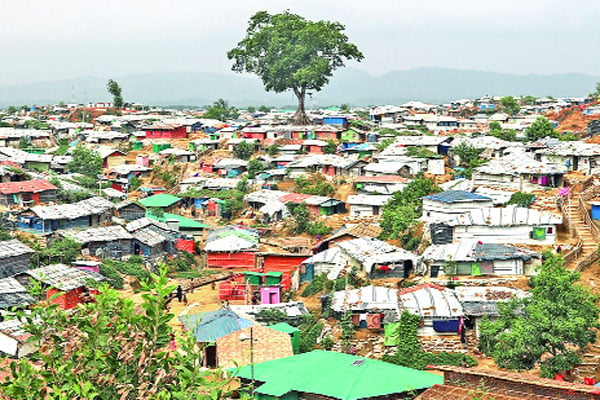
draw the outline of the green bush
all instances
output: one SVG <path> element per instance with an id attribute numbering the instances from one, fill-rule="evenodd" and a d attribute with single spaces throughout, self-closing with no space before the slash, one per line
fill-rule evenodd
<path id="1" fill-rule="evenodd" d="M 535 196 L 536 195 L 529 193 L 517 192 L 512 194 L 510 199 L 508 203 L 509 205 L 512 204 L 522 207 L 526 207 L 528 208 L 534 200 Z"/>
<path id="2" fill-rule="evenodd" d="M 477 366 L 477 361 L 470 356 L 457 353 L 448 353 L 444 352 L 436 353 L 426 352 L 422 350 L 417 334 L 420 321 L 420 316 L 414 315 L 404 310 L 400 319 L 399 334 L 399 341 L 396 353 L 392 355 L 384 355 L 382 359 L 384 361 L 410 368 L 422 370 L 426 369 L 427 365 L 446 365 L 461 366 L 462 362 L 466 362 L 470 366 Z"/>
<path id="3" fill-rule="evenodd" d="M 123 279 L 121 276 L 113 266 L 109 264 L 101 263 L 99 270 L 100 274 L 106 277 L 110 286 L 116 289 L 123 289 Z"/>
<path id="4" fill-rule="evenodd" d="M 139 279 L 137 280 L 144 281 L 149 278 L 149 272 L 140 264 L 135 262 L 129 261 L 104 260 L 102 264 L 107 264 L 112 266 L 115 270 L 125 275 L 133 276 Z"/>

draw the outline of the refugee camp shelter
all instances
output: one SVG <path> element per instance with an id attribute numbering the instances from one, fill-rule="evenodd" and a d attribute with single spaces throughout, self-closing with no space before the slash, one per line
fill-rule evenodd
<path id="1" fill-rule="evenodd" d="M 16 239 L 12 239 L 10 240 L 0 242 L 0 278 L 6 278 L 22 272 L 30 268 L 31 255 L 35 252 L 30 247 Z"/>
<path id="2" fill-rule="evenodd" d="M 510 206 L 502 208 L 496 208 L 474 209 L 467 213 L 455 215 L 440 223 L 430 225 L 431 239 L 434 244 L 444 244 L 456 241 L 472 239 L 481 241 L 485 243 L 506 243 L 547 245 L 555 243 L 558 225 L 562 224 L 562 216 L 550 212 L 522 207 Z"/>
<path id="3" fill-rule="evenodd" d="M 424 283 L 415 286 L 400 290 L 399 294 L 400 308 L 409 312 L 422 318 L 423 324 L 419 326 L 418 333 L 422 336 L 435 336 L 449 334 L 456 335 L 458 331 L 460 320 L 464 315 L 463 309 L 454 291 L 446 287 L 430 283 Z"/>
<path id="4" fill-rule="evenodd" d="M 266 327 L 257 324 L 234 331 L 224 336 L 219 337 L 216 341 L 217 365 L 223 368 L 232 368 L 250 364 L 251 362 L 258 363 L 291 356 L 294 354 L 292 344 L 292 339 L 287 332 Z"/>
<path id="5" fill-rule="evenodd" d="M 25 323 L 20 320 L 15 318 L 16 319 L 10 319 L 0 322 L 0 352 L 5 354 L 12 358 L 21 358 L 33 353 L 38 349 L 35 344 L 28 341 L 31 335 L 24 328 Z"/>
<path id="6" fill-rule="evenodd" d="M 106 226 L 90 228 L 85 230 L 65 230 L 57 231 L 57 235 L 70 238 L 82 245 L 82 253 L 92 256 L 103 258 L 121 259 L 124 256 L 132 254 L 133 248 L 132 244 L 133 236 L 123 227 L 119 225 L 114 225 L 110 226 Z"/>
<path id="7" fill-rule="evenodd" d="M 425 219 L 432 220 L 440 218 L 444 219 L 450 215 L 467 213 L 474 209 L 485 208 L 490 208 L 494 206 L 491 198 L 467 191 L 457 190 L 448 190 L 441 192 L 426 196 L 422 200 L 423 215 Z"/>
<path id="8" fill-rule="evenodd" d="M 254 325 L 253 321 L 239 316 L 233 311 L 225 309 L 220 310 L 194 314 L 179 315 L 179 320 L 191 334 L 195 337 L 197 342 L 208 345 L 203 350 L 204 355 L 202 358 L 205 367 L 215 367 L 218 365 L 217 340 L 222 337 L 239 330 Z"/>
<path id="9" fill-rule="evenodd" d="M 148 209 L 153 208 L 161 208 L 164 212 L 168 212 L 172 210 L 177 207 L 181 200 L 179 197 L 165 193 L 159 193 L 143 199 L 139 201 L 140 204 Z"/>
<path id="10" fill-rule="evenodd" d="M 429 268 L 429 277 L 436 278 L 442 275 L 445 279 L 450 275 L 478 276 L 483 275 L 515 275 L 532 274 L 536 264 L 532 260 L 539 259 L 540 255 L 534 252 L 513 246 L 497 243 L 485 243 L 474 240 L 463 240 L 458 242 L 442 245 L 431 245 L 423 252 L 423 259 Z"/>
<path id="11" fill-rule="evenodd" d="M 409 251 L 396 247 L 377 239 L 369 237 L 363 237 L 355 239 L 341 242 L 338 245 L 347 260 L 347 264 L 351 267 L 357 267 L 360 271 L 364 271 L 372 278 L 405 278 L 409 276 L 411 272 L 420 271 L 420 257 Z"/>
<path id="12" fill-rule="evenodd" d="M 0 183 L 0 205 L 9 207 L 13 205 L 26 206 L 36 205 L 42 203 L 48 203 L 56 200 L 56 193 L 58 189 L 56 186 L 45 180 L 41 179 L 32 180 L 15 182 L 8 182 Z"/>
<path id="13" fill-rule="evenodd" d="M 290 325 L 287 323 L 283 322 L 272 325 L 269 325 L 268 327 L 277 331 L 284 332 L 289 335 L 292 345 L 293 353 L 296 354 L 300 353 L 300 329 Z"/>
<path id="14" fill-rule="evenodd" d="M 432 369 L 443 372 L 444 384 L 436 384 L 418 396 L 415 400 L 445 400 L 449 399 L 460 400 L 470 400 L 478 398 L 485 400 L 572 400 L 579 399 L 600 400 L 600 389 L 595 386 L 543 378 L 530 373 L 500 371 L 484 368 L 472 368 L 452 366 L 433 366 Z"/>
<path id="15" fill-rule="evenodd" d="M 310 398 L 352 400 L 391 397 L 397 398 L 408 392 L 419 393 L 435 384 L 442 384 L 442 377 L 428 372 L 416 370 L 381 361 L 342 353 L 317 350 L 311 352 L 278 359 L 240 368 L 234 375 L 240 378 L 246 383 L 251 382 L 253 376 L 257 384 L 254 395 L 259 399 L 280 399 L 293 400 Z"/>
<path id="16" fill-rule="evenodd" d="M 104 222 L 110 221 L 111 217 L 111 213 L 115 206 L 112 202 L 101 197 L 93 197 L 76 203 L 45 206 L 35 206 L 21 212 L 17 216 L 17 226 L 18 230 L 29 231 L 40 234 L 53 232 L 60 229 L 70 229 L 68 228 L 82 229 L 99 225 Z"/>
<path id="17" fill-rule="evenodd" d="M 42 283 L 48 288 L 46 292 L 46 298 L 51 302 L 66 310 L 71 309 L 84 302 L 91 301 L 91 296 L 98 292 L 88 286 L 90 281 L 100 282 L 106 280 L 104 276 L 90 270 L 85 270 L 62 264 L 51 265 L 26 271 L 25 274 Z M 58 294 L 58 296 L 52 297 Z"/>
<path id="18" fill-rule="evenodd" d="M 340 313 L 351 312 L 353 321 L 356 326 L 361 326 L 366 328 L 375 329 L 381 328 L 382 323 L 397 321 L 401 314 L 399 306 L 398 295 L 398 290 L 380 286 L 369 285 L 361 288 L 348 290 L 343 290 L 335 292 L 332 297 L 330 307 L 333 311 Z"/>
<path id="19" fill-rule="evenodd" d="M 258 249 L 259 236 L 257 231 L 247 227 L 238 225 L 234 225 L 216 229 L 211 229 L 208 234 L 204 250 L 205 250 L 207 258 L 207 267 L 234 268 L 252 268 L 255 264 L 255 253 Z"/>
<path id="20" fill-rule="evenodd" d="M 23 307 L 35 302 L 34 298 L 29 293 L 25 287 L 16 279 L 13 277 L 9 277 L 0 279 L 0 309 L 9 309 L 13 307 Z"/>

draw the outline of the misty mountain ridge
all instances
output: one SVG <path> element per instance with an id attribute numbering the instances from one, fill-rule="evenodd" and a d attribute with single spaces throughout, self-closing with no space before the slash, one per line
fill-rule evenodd
<path id="1" fill-rule="evenodd" d="M 345 68 L 336 71 L 329 84 L 320 92 L 315 92 L 306 101 L 307 108 L 346 103 L 357 106 L 384 104 L 399 104 L 412 100 L 417 100 L 430 103 L 443 103 L 462 98 L 476 98 L 486 95 L 523 95 L 565 97 L 583 97 L 593 90 L 600 77 L 577 73 L 542 75 L 531 74 L 525 75 L 432 67 L 425 67 L 402 71 L 392 71 L 378 77 L 357 69 Z M 114 78 L 122 88 L 125 101 L 136 102 L 154 105 L 186 105 L 205 106 L 220 98 L 226 99 L 231 104 L 239 107 L 265 105 L 281 106 L 295 104 L 296 100 L 291 92 L 279 94 L 265 91 L 260 80 L 254 77 L 206 72 L 159 72 L 126 75 Z M 72 79 L 39 82 L 12 86 L 0 86 L 0 106 L 30 104 L 50 104 L 62 101 L 80 103 L 110 101 L 111 97 L 106 90 L 107 77 L 84 76 Z"/>

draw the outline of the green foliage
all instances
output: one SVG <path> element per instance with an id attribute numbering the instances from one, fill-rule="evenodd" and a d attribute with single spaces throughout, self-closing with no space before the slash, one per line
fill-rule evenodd
<path id="1" fill-rule="evenodd" d="M 68 237 L 55 240 L 52 240 L 48 246 L 44 248 L 34 247 L 36 251 L 32 256 L 31 263 L 35 266 L 48 265 L 56 263 L 60 263 L 69 264 L 75 261 L 80 253 L 81 249 L 81 244 Z"/>
<path id="2" fill-rule="evenodd" d="M 292 232 L 298 235 L 304 233 L 308 233 L 312 235 L 325 235 L 331 232 L 331 228 L 327 226 L 323 223 L 318 221 L 314 222 L 311 222 L 311 216 L 308 207 L 305 203 L 297 204 L 287 203 L 286 205 L 291 215 L 292 227 Z"/>
<path id="3" fill-rule="evenodd" d="M 251 143 L 247 141 L 243 141 L 239 143 L 233 148 L 233 152 L 236 158 L 244 160 L 249 160 L 252 156 L 254 152 L 254 145 Z"/>
<path id="4" fill-rule="evenodd" d="M 281 146 L 278 144 L 276 143 L 271 145 L 267 148 L 267 152 L 269 156 L 275 156 L 281 153 Z"/>
<path id="5" fill-rule="evenodd" d="M 66 165 L 67 171 L 74 173 L 79 173 L 95 180 L 97 186 L 97 175 L 102 174 L 103 161 L 98 153 L 82 146 L 77 146 L 72 153 L 73 160 Z"/>
<path id="6" fill-rule="evenodd" d="M 453 148 L 453 153 L 459 156 L 461 161 L 461 165 L 468 165 L 474 161 L 478 160 L 480 156 L 483 151 L 482 149 L 478 149 L 471 145 L 469 145 L 465 142 L 461 142 L 461 143 Z"/>
<path id="7" fill-rule="evenodd" d="M 548 254 L 538 275 L 531 278 L 532 287 L 531 296 L 523 299 L 514 299 L 506 303 L 499 303 L 499 318 L 493 321 L 486 321 L 481 324 L 481 336 L 480 349 L 493 357 L 497 365 L 503 368 L 522 370 L 530 370 L 539 364 L 543 376 L 552 377 L 555 373 L 570 369 L 580 362 L 579 352 L 596 339 L 596 332 L 600 310 L 596 303 L 597 299 L 587 287 L 577 282 L 580 276 L 579 272 L 572 272 L 565 269 L 563 257 L 553 254 Z"/>
<path id="8" fill-rule="evenodd" d="M 490 135 L 502 140 L 511 141 L 516 141 L 516 131 L 513 129 L 502 129 L 501 125 L 498 121 L 494 121 L 489 124 Z"/>
<path id="9" fill-rule="evenodd" d="M 259 112 L 268 113 L 271 111 L 272 107 L 269 107 L 265 105 L 261 105 L 258 109 Z"/>
<path id="10" fill-rule="evenodd" d="M 123 279 L 119 273 L 114 266 L 110 264 L 102 263 L 99 268 L 99 273 L 107 278 L 110 286 L 116 289 L 123 289 L 123 285 L 124 283 Z"/>
<path id="11" fill-rule="evenodd" d="M 250 113 L 254 113 L 256 112 L 256 108 L 253 106 L 248 106 L 246 109 L 247 112 Z"/>
<path id="12" fill-rule="evenodd" d="M 356 46 L 348 41 L 348 37 L 343 32 L 346 28 L 338 22 L 319 21 L 313 22 L 288 11 L 272 15 L 265 11 L 259 11 L 250 18 L 245 38 L 240 41 L 235 48 L 229 51 L 227 55 L 229 59 L 234 61 L 233 70 L 237 72 L 247 72 L 257 74 L 265 86 L 265 90 L 280 93 L 291 89 L 299 100 L 295 123 L 305 124 L 309 122 L 304 110 L 305 95 L 310 91 L 320 91 L 337 68 L 344 66 L 344 62 L 351 59 L 362 60 L 363 56 Z"/>
<path id="13" fill-rule="evenodd" d="M 419 175 L 406 186 L 403 191 L 394 193 L 393 197 L 383 206 L 382 219 L 380 225 L 382 229 L 380 239 L 393 239 L 400 238 L 405 231 L 412 226 L 421 215 L 421 198 L 430 194 L 439 192 L 440 190 L 431 179 L 426 179 Z"/>
<path id="14" fill-rule="evenodd" d="M 239 115 L 238 109 L 234 107 L 230 107 L 227 101 L 223 99 L 219 99 L 210 106 L 206 108 L 208 109 L 204 112 L 203 117 L 209 119 L 214 119 L 224 121 L 237 118 Z"/>
<path id="15" fill-rule="evenodd" d="M 304 290 L 301 294 L 302 297 L 308 297 L 323 293 L 328 293 L 343 290 L 346 286 L 346 281 L 349 286 L 358 287 L 363 287 L 367 282 L 359 276 L 356 268 L 352 268 L 347 274 L 347 276 L 341 276 L 334 280 L 330 280 L 327 278 L 327 274 L 322 274 L 315 276 L 312 282 L 306 286 Z"/>
<path id="16" fill-rule="evenodd" d="M 336 188 L 333 184 L 329 183 L 325 177 L 321 174 L 314 174 L 309 177 L 305 176 L 300 176 L 294 180 L 294 184 L 293 191 L 299 193 L 315 195 L 322 196 L 327 196 L 331 197 L 335 194 Z"/>
<path id="17" fill-rule="evenodd" d="M 139 312 L 132 300 L 121 296 L 119 292 L 102 285 L 94 302 L 83 304 L 72 310 L 66 311 L 51 303 L 33 307 L 30 313 L 19 313 L 18 317 L 26 320 L 25 330 L 31 335 L 30 341 L 42 346 L 32 358 L 33 363 L 26 359 L 12 361 L 5 371 L 9 378 L 0 382 L 0 392 L 3 398 L 19 400 L 43 398 L 61 400 L 71 399 L 172 400 L 188 399 L 193 400 L 219 399 L 227 396 L 225 385 L 229 384 L 229 380 L 223 380 L 221 371 L 201 371 L 198 367 L 202 362 L 195 339 L 190 335 L 181 336 L 177 344 L 180 351 L 171 351 L 167 349 L 172 331 L 169 322 L 174 316 L 166 311 L 167 299 L 176 286 L 168 284 L 165 270 L 161 270 L 160 275 L 152 275 L 150 281 L 143 285 L 142 303 Z M 39 369 L 36 364 L 44 366 Z"/>
<path id="18" fill-rule="evenodd" d="M 337 147 L 334 141 L 330 139 L 329 139 L 326 146 L 325 146 L 323 150 L 325 154 L 334 154 L 336 153 L 336 149 Z"/>
<path id="19" fill-rule="evenodd" d="M 521 103 L 525 105 L 534 105 L 537 98 L 533 96 L 529 95 L 525 96 L 521 96 Z"/>
<path id="20" fill-rule="evenodd" d="M 123 107 L 123 103 L 122 90 L 118 83 L 112 79 L 109 79 L 108 83 L 107 84 L 107 89 L 109 93 L 113 96 L 113 105 L 115 109 L 116 110 L 120 109 Z"/>
<path id="21" fill-rule="evenodd" d="M 153 207 L 148 209 L 148 213 L 158 219 L 162 219 L 163 218 L 165 213 L 162 207 Z"/>
<path id="22" fill-rule="evenodd" d="M 504 111 L 511 115 L 513 115 L 517 114 L 520 110 L 520 106 L 513 96 L 506 96 L 501 98 L 499 102 L 502 107 Z"/>
<path id="23" fill-rule="evenodd" d="M 143 262 L 143 259 L 132 257 L 126 261 L 120 261 L 116 260 L 108 259 L 103 260 L 103 265 L 108 266 L 122 274 L 135 277 L 140 281 L 146 281 L 149 277 L 149 273 L 144 267 L 141 263 Z"/>
<path id="24" fill-rule="evenodd" d="M 250 160 L 247 167 L 248 177 L 248 178 L 253 179 L 265 169 L 263 162 L 255 158 Z"/>
<path id="25" fill-rule="evenodd" d="M 395 138 L 388 138 L 376 143 L 375 146 L 378 151 L 382 151 L 384 150 L 395 142 Z"/>
<path id="26" fill-rule="evenodd" d="M 540 115 L 530 126 L 526 128 L 525 132 L 527 140 L 534 141 L 547 137 L 555 138 L 559 138 L 560 134 L 555 130 L 551 122 L 546 118 Z"/>
<path id="27" fill-rule="evenodd" d="M 410 157 L 421 158 L 433 159 L 437 159 L 442 158 L 442 156 L 424 147 L 423 147 L 410 146 L 406 148 L 406 155 Z"/>
<path id="28" fill-rule="evenodd" d="M 300 320 L 298 327 L 300 330 L 300 352 L 302 353 L 309 352 L 315 349 L 317 341 L 321 334 L 324 326 L 324 324 L 317 321 L 317 319 L 314 314 L 311 313 L 310 315 L 303 315 Z"/>
<path id="29" fill-rule="evenodd" d="M 463 354 L 442 352 L 438 353 L 431 353 L 423 351 L 417 336 L 418 332 L 418 328 L 421 318 L 404 310 L 401 316 L 399 323 L 399 340 L 396 353 L 392 355 L 384 355 L 382 359 L 387 362 L 415 369 L 425 370 L 428 365 L 449 365 L 460 366 L 464 360 L 470 366 L 477 366 L 477 361 L 471 357 Z"/>
<path id="30" fill-rule="evenodd" d="M 290 319 L 288 315 L 283 311 L 279 309 L 274 308 L 270 309 L 262 309 L 258 312 L 257 316 L 257 320 L 264 324 L 269 325 L 273 325 L 279 323 L 289 323 Z"/>
<path id="31" fill-rule="evenodd" d="M 139 177 L 135 176 L 134 176 L 130 179 L 129 184 L 130 186 L 129 191 L 132 192 L 136 191 L 142 184 L 144 182 Z"/>
<path id="32" fill-rule="evenodd" d="M 354 327 L 351 318 L 351 313 L 348 312 L 343 315 L 340 321 L 341 333 L 340 337 L 341 341 L 342 351 L 346 352 L 350 350 L 351 342 L 354 338 Z"/>
<path id="33" fill-rule="evenodd" d="M 510 205 L 515 204 L 513 205 L 517 205 L 520 207 L 524 207 L 528 208 L 531 204 L 533 201 L 536 195 L 529 193 L 517 192 L 512 194 L 510 199 L 508 203 Z"/>
<path id="34" fill-rule="evenodd" d="M 10 240 L 12 239 L 12 235 L 8 232 L 4 230 L 0 229 L 0 242 Z"/>
<path id="35" fill-rule="evenodd" d="M 332 337 L 330 335 L 326 335 L 322 340 L 320 344 L 323 349 L 329 351 L 331 350 L 334 345 L 334 341 Z"/>

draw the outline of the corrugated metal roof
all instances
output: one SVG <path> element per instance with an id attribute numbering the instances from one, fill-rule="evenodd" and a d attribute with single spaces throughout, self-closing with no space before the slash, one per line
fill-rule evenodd
<path id="1" fill-rule="evenodd" d="M 333 310 L 338 312 L 350 310 L 369 310 L 373 309 L 386 310 L 399 310 L 398 290 L 388 288 L 380 286 L 371 285 L 357 289 L 337 291 L 333 295 L 331 306 Z"/>
<path id="2" fill-rule="evenodd" d="M 490 208 L 474 209 L 467 213 L 456 215 L 444 221 L 445 224 L 452 226 L 514 226 L 525 225 L 529 226 L 540 225 L 554 225 L 562 223 L 562 216 L 553 213 L 522 207 L 509 206 L 502 208 Z"/>
<path id="3" fill-rule="evenodd" d="M 116 208 L 114 204 L 108 200 L 101 197 L 93 197 L 76 203 L 68 204 L 64 204 L 49 206 L 35 206 L 30 208 L 30 210 L 42 219 L 47 220 L 70 219 L 76 219 L 85 216 L 102 214 L 110 210 Z"/>
<path id="4" fill-rule="evenodd" d="M 430 195 L 424 197 L 424 199 L 443 202 L 449 204 L 460 202 L 482 201 L 491 201 L 491 198 L 474 193 L 466 191 L 460 190 L 448 190 L 443 192 L 437 193 Z"/>
<path id="5" fill-rule="evenodd" d="M 105 280 L 105 277 L 93 271 L 76 268 L 63 264 L 55 264 L 44 267 L 35 269 L 31 269 L 23 272 L 44 283 L 52 286 L 62 291 L 67 291 L 87 286 L 87 283 L 90 279 L 98 282 Z"/>
<path id="6" fill-rule="evenodd" d="M 444 287 L 430 283 L 426 283 L 406 289 L 400 291 L 399 296 L 402 309 L 405 309 L 411 313 L 426 318 L 452 318 L 459 317 L 464 315 L 463 309 L 454 291 Z"/>
<path id="7" fill-rule="evenodd" d="M 115 225 L 111 226 L 90 228 L 85 230 L 60 230 L 56 232 L 64 237 L 69 237 L 81 244 L 86 244 L 92 242 L 108 242 L 118 240 L 132 239 L 133 237 L 126 229 L 119 225 Z"/>
<path id="8" fill-rule="evenodd" d="M 25 254 L 31 253 L 35 252 L 31 248 L 23 243 L 16 239 L 5 241 L 0 242 L 0 259 L 18 256 Z"/>

